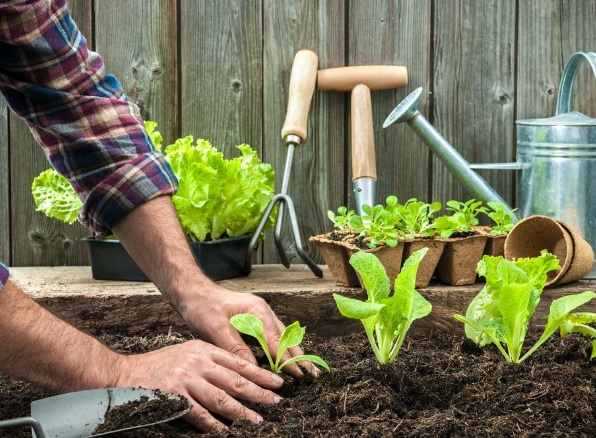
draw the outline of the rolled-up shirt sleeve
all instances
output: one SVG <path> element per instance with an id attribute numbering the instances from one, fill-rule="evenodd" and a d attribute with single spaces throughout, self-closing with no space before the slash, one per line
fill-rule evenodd
<path id="1" fill-rule="evenodd" d="M 0 263 L 0 292 L 2 292 L 2 290 L 8 279 L 9 275 L 9 271 L 8 267 L 1 262 Z"/>
<path id="2" fill-rule="evenodd" d="M 177 181 L 169 165 L 161 153 L 154 148 L 146 131 L 137 106 L 127 99 L 118 80 L 106 71 L 101 56 L 88 49 L 86 41 L 71 18 L 64 0 L 32 0 L 0 2 L 0 91 L 11 109 L 26 121 L 36 139 L 43 148 L 52 166 L 69 180 L 84 203 L 78 219 L 98 235 L 106 234 L 114 224 L 134 208 L 158 196 L 174 194 L 177 189 Z"/>

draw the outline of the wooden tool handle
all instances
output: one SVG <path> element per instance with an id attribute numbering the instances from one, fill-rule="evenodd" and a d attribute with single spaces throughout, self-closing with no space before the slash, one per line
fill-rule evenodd
<path id="1" fill-rule="evenodd" d="M 290 77 L 288 103 L 285 121 L 281 133 L 283 140 L 289 135 L 295 135 L 301 138 L 302 142 L 306 141 L 307 135 L 307 121 L 308 113 L 316 82 L 318 63 L 318 57 L 314 52 L 307 50 L 300 50 L 295 56 Z"/>
<path id="2" fill-rule="evenodd" d="M 407 68 L 402 66 L 380 65 L 372 66 L 356 66 L 342 67 L 319 70 L 317 76 L 317 86 L 319 90 L 338 91 L 349 91 L 359 84 L 365 85 L 371 90 L 382 90 L 403 87 L 407 85 L 408 79 Z"/>
<path id="3" fill-rule="evenodd" d="M 374 136 L 373 129 L 373 124 L 371 98 L 370 90 L 366 85 L 360 84 L 353 88 L 351 95 L 351 137 L 352 159 L 352 181 L 362 178 L 368 178 L 377 179 Z"/>

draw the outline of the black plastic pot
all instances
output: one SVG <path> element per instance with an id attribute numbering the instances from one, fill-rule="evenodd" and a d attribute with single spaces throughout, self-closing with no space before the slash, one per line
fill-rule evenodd
<path id="1" fill-rule="evenodd" d="M 204 273 L 211 279 L 215 281 L 250 275 L 252 266 L 251 257 L 248 257 L 248 246 L 251 236 L 222 239 L 213 241 L 195 242 L 190 243 L 198 264 Z M 150 281 L 118 240 L 103 240 L 91 238 L 83 238 L 88 244 L 91 261 L 92 275 L 95 280 L 143 281 Z"/>

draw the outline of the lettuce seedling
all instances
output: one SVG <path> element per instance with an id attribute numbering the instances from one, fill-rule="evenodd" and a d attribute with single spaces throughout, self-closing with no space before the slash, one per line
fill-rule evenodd
<path id="1" fill-rule="evenodd" d="M 420 235 L 431 237 L 435 235 L 436 231 L 433 223 L 434 213 L 438 212 L 442 207 L 440 202 L 434 202 L 430 204 L 419 201 L 415 198 L 411 198 L 404 205 L 396 204 L 396 215 L 405 234 L 405 238 L 412 239 Z"/>
<path id="2" fill-rule="evenodd" d="M 328 218 L 333 222 L 334 227 L 342 231 L 353 231 L 349 223 L 350 217 L 356 214 L 354 210 L 349 210 L 344 206 L 340 206 L 337 210 L 337 214 L 330 210 L 327 213 Z"/>
<path id="3" fill-rule="evenodd" d="M 508 234 L 514 226 L 517 218 L 514 212 L 517 211 L 517 208 L 510 210 L 503 204 L 495 201 L 488 201 L 487 204 L 491 210 L 486 212 L 486 215 L 495 223 L 491 228 L 490 234 L 495 235 L 504 235 Z"/>
<path id="4" fill-rule="evenodd" d="M 369 238 L 368 247 L 373 249 L 381 245 L 386 245 L 390 247 L 396 247 L 400 236 L 400 230 L 397 229 L 397 218 L 392 213 L 392 208 L 386 208 L 382 205 L 378 204 L 373 207 L 366 204 L 362 206 L 363 216 L 355 214 L 350 217 L 349 222 L 350 228 L 361 236 Z"/>
<path id="5" fill-rule="evenodd" d="M 486 214 L 487 208 L 482 206 L 482 202 L 471 199 L 465 202 L 453 200 L 447 201 L 447 205 L 446 209 L 453 213 L 449 216 L 441 216 L 436 219 L 434 223 L 435 228 L 442 238 L 448 238 L 455 233 L 465 233 L 472 232 L 479 223 L 478 215 L 482 213 Z"/>
<path id="6" fill-rule="evenodd" d="M 593 326 L 596 324 L 596 313 L 579 312 L 568 314 L 560 326 L 560 335 L 563 339 L 568 335 L 574 333 L 582 334 L 591 338 L 592 347 L 591 360 L 596 358 L 596 327 Z"/>
<path id="7" fill-rule="evenodd" d="M 413 321 L 428 315 L 432 309 L 431 304 L 420 294 L 414 289 L 418 267 L 428 248 L 424 248 L 413 253 L 405 262 L 400 273 L 395 280 L 393 296 L 390 296 L 390 283 L 385 269 L 379 260 L 374 254 L 361 251 L 352 255 L 349 262 L 360 275 L 367 293 L 367 301 L 362 301 L 336 294 L 333 295 L 340 312 L 343 316 L 361 321 L 379 364 L 388 364 L 393 362 L 397 356 L 406 334 Z"/>
<path id="8" fill-rule="evenodd" d="M 522 356 L 522 351 L 530 320 L 535 311 L 547 280 L 547 272 L 560 269 L 557 258 L 543 249 L 540 256 L 532 258 L 521 258 L 515 261 L 506 260 L 502 256 L 496 257 L 486 256 L 479 262 L 477 272 L 487 280 L 484 287 L 469 305 L 465 316 L 456 314 L 455 318 L 466 325 L 465 329 L 467 337 L 482 347 L 492 342 L 509 363 L 521 363 L 537 350 L 570 316 L 573 310 L 594 298 L 596 294 L 589 291 L 556 299 L 551 304 L 547 323 L 539 340 Z"/>
<path id="9" fill-rule="evenodd" d="M 317 364 L 330 371 L 329 365 L 321 358 L 315 355 L 301 355 L 295 356 L 280 364 L 281 358 L 287 349 L 297 346 L 301 343 L 305 333 L 305 327 L 301 327 L 297 321 L 286 327 L 280 338 L 276 358 L 274 362 L 266 341 L 262 322 L 256 315 L 248 313 L 234 315 L 230 320 L 231 325 L 242 333 L 256 338 L 264 352 L 269 362 L 271 370 L 276 373 L 280 373 L 285 366 L 291 363 L 304 360 Z"/>

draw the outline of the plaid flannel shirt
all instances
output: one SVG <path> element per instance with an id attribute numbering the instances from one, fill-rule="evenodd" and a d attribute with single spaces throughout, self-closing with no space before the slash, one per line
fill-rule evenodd
<path id="1" fill-rule="evenodd" d="M 54 168 L 68 179 L 84 203 L 78 219 L 98 235 L 106 234 L 117 221 L 137 206 L 160 195 L 171 194 L 177 190 L 177 181 L 163 155 L 155 150 L 146 132 L 137 107 L 128 101 L 117 78 L 105 72 L 102 57 L 88 49 L 86 41 L 71 18 L 65 0 L 1 0 L 0 5 L 0 90 L 9 107 L 27 123 Z M 0 289 L 6 281 L 8 269 L 0 263 Z"/>

